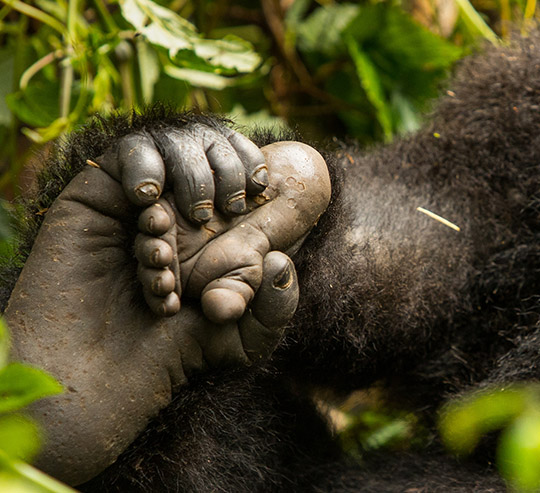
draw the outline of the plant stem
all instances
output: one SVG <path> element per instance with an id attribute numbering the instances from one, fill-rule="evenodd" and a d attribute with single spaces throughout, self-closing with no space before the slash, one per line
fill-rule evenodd
<path id="1" fill-rule="evenodd" d="M 78 0 L 69 0 L 68 8 L 67 29 L 67 35 L 64 36 L 65 52 L 66 55 L 62 62 L 62 68 L 60 90 L 60 109 L 59 114 L 61 118 L 67 118 L 70 112 L 70 107 L 72 87 L 74 78 L 74 72 L 72 63 L 72 59 L 74 51 L 73 45 L 74 45 L 76 33 L 75 32 L 76 17 L 78 4 Z"/>
<path id="2" fill-rule="evenodd" d="M 456 0 L 461 12 L 468 24 L 472 26 L 476 30 L 486 39 L 495 45 L 499 45 L 500 43 L 499 39 L 496 34 L 492 31 L 472 5 L 469 0 Z"/>
<path id="3" fill-rule="evenodd" d="M 57 20 L 53 17 L 38 9 L 21 1 L 15 0 L 1 0 L 7 5 L 27 16 L 35 19 L 51 27 L 62 34 L 65 34 L 66 30 L 64 25 L 63 25 Z"/>
<path id="4" fill-rule="evenodd" d="M 77 491 L 51 477 L 26 463 L 17 461 L 9 461 L 10 469 L 14 472 L 28 480 L 34 484 L 39 486 L 47 491 L 54 493 L 75 493 Z"/>

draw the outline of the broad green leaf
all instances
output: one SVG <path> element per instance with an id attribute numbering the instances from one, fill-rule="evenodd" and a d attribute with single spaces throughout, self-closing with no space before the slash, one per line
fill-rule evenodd
<path id="1" fill-rule="evenodd" d="M 387 103 L 383 88 L 376 68 L 366 54 L 362 52 L 358 44 L 350 37 L 348 43 L 349 51 L 355 65 L 358 77 L 365 92 L 369 100 L 376 110 L 377 119 L 383 130 L 384 135 L 387 140 L 391 139 L 392 135 L 392 124 L 391 113 Z"/>
<path id="2" fill-rule="evenodd" d="M 154 87 L 160 76 L 160 67 L 158 57 L 153 48 L 146 42 L 142 39 L 138 38 L 136 43 L 140 77 L 141 90 L 144 104 L 147 104 L 153 102 Z"/>
<path id="3" fill-rule="evenodd" d="M 10 342 L 9 331 L 4 319 L 0 316 L 0 369 L 4 368 L 8 361 L 10 349 Z"/>
<path id="4" fill-rule="evenodd" d="M 358 14 L 360 6 L 352 4 L 335 4 L 327 6 L 320 7 L 313 12 L 305 21 L 298 25 L 297 30 L 298 44 L 300 49 L 304 52 L 319 52 L 328 56 L 333 57 L 346 52 L 346 46 L 343 40 L 342 33 L 348 25 Z"/>
<path id="5" fill-rule="evenodd" d="M 245 126 L 246 128 L 271 129 L 276 132 L 288 129 L 286 122 L 282 118 L 270 115 L 267 110 L 261 110 L 257 112 L 248 114 L 245 108 L 240 104 L 236 104 L 232 109 L 228 115 L 232 119 L 234 120 L 237 125 Z"/>
<path id="6" fill-rule="evenodd" d="M 286 11 L 285 21 L 287 28 L 297 30 L 302 21 L 302 19 L 309 9 L 312 0 L 295 0 Z"/>
<path id="7" fill-rule="evenodd" d="M 397 90 L 393 90 L 391 97 L 391 102 L 393 111 L 397 116 L 395 120 L 397 121 L 396 126 L 397 133 L 402 134 L 416 132 L 420 127 L 420 119 L 410 100 L 403 96 L 401 92 Z"/>
<path id="8" fill-rule="evenodd" d="M 470 453 L 476 446 L 480 437 L 490 431 L 499 429 L 515 418 L 526 408 L 529 392 L 519 387 L 510 387 L 503 390 L 494 390 L 472 395 L 464 399 L 449 403 L 442 413 L 439 425 L 442 438 L 446 445 L 456 453 L 465 454 Z"/>
<path id="9" fill-rule="evenodd" d="M 18 459 L 26 461 L 30 461 L 35 455 L 39 449 L 40 445 L 40 438 L 38 426 L 35 423 L 24 417 L 19 415 L 6 415 L 0 417 L 0 450 L 4 452 L 7 456 L 13 459 Z"/>
<path id="10" fill-rule="evenodd" d="M 191 50 L 199 57 L 205 60 L 212 65 L 232 69 L 242 73 L 254 71 L 261 62 L 259 55 L 253 51 L 252 46 L 248 43 L 233 37 L 225 38 L 221 40 L 211 40 L 203 39 L 198 33 L 193 25 L 172 11 L 149 0 L 121 0 L 122 16 L 152 43 L 167 49 L 172 59 L 181 50 Z"/>
<path id="11" fill-rule="evenodd" d="M 213 73 L 183 68 L 179 68 L 171 64 L 169 64 L 164 66 L 164 72 L 171 77 L 185 81 L 196 87 L 203 87 L 211 89 L 220 90 L 233 85 L 236 84 L 236 79 L 222 76 Z"/>
<path id="12" fill-rule="evenodd" d="M 105 108 L 105 113 L 112 108 L 108 108 L 108 106 L 112 106 L 110 101 L 112 94 L 112 85 L 113 83 L 110 72 L 106 66 L 99 66 L 92 82 L 93 86 L 93 95 L 91 103 L 91 110 L 102 112 Z"/>
<path id="13" fill-rule="evenodd" d="M 48 396 L 57 394 L 62 392 L 63 388 L 54 378 L 43 371 L 35 368 L 18 363 L 12 363 L 0 370 L 0 413 L 11 412 L 21 409 L 34 401 Z"/>
<path id="14" fill-rule="evenodd" d="M 342 35 L 345 39 L 351 36 L 357 43 L 361 44 L 369 40 L 380 39 L 383 45 L 386 38 L 381 34 L 384 29 L 386 21 L 386 13 L 390 7 L 385 3 L 374 3 L 358 7 L 355 18 L 349 22 L 347 26 L 343 31 Z"/>
<path id="15" fill-rule="evenodd" d="M 472 32 L 477 32 L 496 46 L 501 42 L 497 36 L 483 19 L 473 6 L 469 0 L 455 0 L 460 9 L 461 15 L 465 23 Z"/>
<path id="16" fill-rule="evenodd" d="M 347 38 L 353 38 L 358 44 L 362 45 L 369 42 L 370 50 L 377 51 L 384 57 L 390 57 L 393 62 L 387 67 L 391 70 L 396 68 L 395 63 L 410 69 L 431 70 L 450 67 L 454 62 L 461 57 L 463 53 L 462 49 L 428 30 L 428 29 L 412 20 L 402 9 L 385 4 L 379 3 L 360 8 L 357 16 L 348 26 L 344 33 Z"/>
<path id="17" fill-rule="evenodd" d="M 31 84 L 29 84 L 25 91 L 19 91 L 16 93 L 7 95 L 5 99 L 8 106 L 18 119 L 27 124 L 34 127 L 46 127 L 56 120 L 59 112 L 58 105 L 59 84 L 43 81 L 36 81 L 33 79 Z"/>
<path id="18" fill-rule="evenodd" d="M 536 409 L 527 412 L 518 417 L 511 425 L 506 428 L 501 437 L 498 450 L 498 461 L 499 469 L 505 479 L 511 483 L 517 491 L 537 492 L 540 488 L 540 412 Z"/>
<path id="19" fill-rule="evenodd" d="M 455 61 L 462 56 L 462 49 L 454 45 L 433 33 L 426 28 L 415 22 L 401 10 L 397 8 L 390 8 L 387 13 L 385 25 L 381 35 L 384 40 L 385 50 L 393 54 L 401 60 L 403 64 L 421 69 L 430 70 L 449 67 Z"/>

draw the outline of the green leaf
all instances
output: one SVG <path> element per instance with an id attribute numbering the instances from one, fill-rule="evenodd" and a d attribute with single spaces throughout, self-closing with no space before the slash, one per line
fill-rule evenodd
<path id="1" fill-rule="evenodd" d="M 377 119 L 383 130 L 384 135 L 387 140 L 391 139 L 392 135 L 392 122 L 391 113 L 387 103 L 383 88 L 376 68 L 366 54 L 362 52 L 358 43 L 349 37 L 348 44 L 349 51 L 355 65 L 358 77 L 370 103 L 373 105 L 376 110 Z"/>
<path id="2" fill-rule="evenodd" d="M 62 392 L 63 388 L 54 378 L 43 371 L 29 366 L 18 363 L 12 363 L 0 371 L 0 413 L 11 412 L 21 409 L 34 401 L 48 396 L 57 394 Z"/>
<path id="3" fill-rule="evenodd" d="M 4 368 L 8 362 L 10 349 L 10 340 L 8 328 L 3 318 L 0 316 L 0 369 Z"/>
<path id="4" fill-rule="evenodd" d="M 509 481 L 517 490 L 535 492 L 540 489 L 540 412 L 534 409 L 518 417 L 503 433 L 499 442 L 498 455 L 498 461 L 499 469 L 505 479 Z"/>
<path id="5" fill-rule="evenodd" d="M 313 12 L 304 22 L 298 25 L 297 30 L 298 44 L 300 49 L 304 52 L 319 52 L 328 56 L 333 57 L 346 52 L 346 47 L 342 35 L 343 32 L 350 22 L 357 17 L 360 7 L 353 4 L 336 4 L 328 6 L 320 7 Z"/>
<path id="6" fill-rule="evenodd" d="M 370 44 L 370 51 L 378 51 L 383 57 L 391 59 L 393 63 L 389 63 L 389 68 L 394 68 L 396 62 L 400 65 L 410 69 L 431 70 L 450 67 L 463 53 L 462 49 L 433 33 L 426 28 L 412 20 L 403 10 L 383 3 L 362 7 L 359 11 L 358 15 L 348 26 L 344 33 L 347 38 L 353 38 L 359 45 Z"/>
<path id="7" fill-rule="evenodd" d="M 235 124 L 249 128 L 266 129 L 270 129 L 274 132 L 278 132 L 286 130 L 288 128 L 286 123 L 282 118 L 270 115 L 267 110 L 260 110 L 260 111 L 248 114 L 245 108 L 241 104 L 237 103 L 228 114 L 229 117 L 235 121 Z"/>
<path id="8" fill-rule="evenodd" d="M 237 80 L 233 78 L 221 76 L 213 73 L 190 69 L 183 68 L 179 68 L 171 64 L 164 65 L 164 72 L 171 77 L 185 81 L 196 87 L 203 87 L 211 89 L 220 90 L 236 84 Z"/>
<path id="9" fill-rule="evenodd" d="M 5 99 L 8 106 L 18 119 L 27 124 L 34 127 L 46 127 L 56 120 L 59 113 L 58 104 L 59 84 L 42 81 L 36 81 L 32 80 L 32 83 L 27 87 L 25 91 L 19 91 L 16 93 L 7 95 Z"/>
<path id="10" fill-rule="evenodd" d="M 154 87 L 158 80 L 160 75 L 160 67 L 158 57 L 153 48 L 146 42 L 142 38 L 138 38 L 136 45 L 139 68 L 141 89 L 143 100 L 145 104 L 152 103 L 154 92 Z"/>
<path id="11" fill-rule="evenodd" d="M 261 57 L 253 50 L 252 45 L 235 37 L 227 37 L 221 40 L 211 40 L 203 39 L 197 32 L 193 25 L 172 11 L 149 0 L 121 0 L 122 16 L 152 43 L 167 49 L 170 57 L 174 58 L 177 53 L 182 50 L 189 50 L 213 66 L 233 69 L 241 73 L 247 73 L 256 69 L 261 64 Z"/>
<path id="12" fill-rule="evenodd" d="M 442 438 L 446 445 L 456 453 L 467 454 L 471 452 L 477 444 L 480 437 L 487 432 L 499 429 L 521 414 L 526 407 L 530 391 L 517 386 L 499 390 L 493 390 L 475 394 L 463 399 L 449 403 L 443 411 L 439 424 Z"/>
<path id="13" fill-rule="evenodd" d="M 410 100 L 403 96 L 401 92 L 397 90 L 393 90 L 391 97 L 391 102 L 393 111 L 396 115 L 397 124 L 396 125 L 396 129 L 399 134 L 410 133 L 417 131 L 420 127 L 420 119 Z"/>
<path id="14" fill-rule="evenodd" d="M 40 446 L 40 438 L 38 426 L 35 423 L 24 417 L 19 415 L 0 416 L 0 450 L 12 459 L 18 459 L 26 461 L 30 461 L 38 451 Z"/>
<path id="15" fill-rule="evenodd" d="M 462 49 L 454 45 L 433 33 L 426 28 L 415 22 L 401 10 L 397 8 L 390 8 L 387 13 L 385 26 L 381 35 L 385 42 L 385 50 L 392 53 L 396 57 L 402 60 L 402 63 L 411 67 L 416 67 L 426 70 L 430 70 L 448 67 L 462 56 Z"/>

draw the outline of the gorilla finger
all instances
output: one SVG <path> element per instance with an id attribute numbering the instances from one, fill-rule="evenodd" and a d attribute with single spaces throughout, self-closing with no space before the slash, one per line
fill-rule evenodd
<path id="1" fill-rule="evenodd" d="M 214 172 L 215 189 L 215 205 L 223 212 L 229 214 L 243 214 L 247 212 L 245 187 L 246 187 L 244 168 L 242 163 L 239 157 L 228 141 L 220 134 L 213 132 L 210 143 L 206 149 L 207 157 L 211 167 Z"/>
<path id="2" fill-rule="evenodd" d="M 208 319 L 219 324 L 223 324 L 237 320 L 244 314 L 247 305 L 253 297 L 254 292 L 250 285 L 243 281 L 229 278 L 220 278 L 211 282 L 206 286 L 201 295 L 201 303 L 203 312 Z"/>
<path id="3" fill-rule="evenodd" d="M 282 326 L 289 322 L 296 310 L 299 297 L 299 287 L 294 264 L 290 258 L 282 252 L 276 251 L 271 251 L 264 257 L 263 266 L 263 280 L 255 298 L 251 304 L 251 308 L 254 315 L 261 323 L 268 327 L 273 328 Z"/>
<path id="4" fill-rule="evenodd" d="M 147 267 L 163 268 L 169 266 L 173 262 L 174 254 L 172 248 L 165 240 L 141 234 L 138 234 L 135 240 L 135 256 L 141 264 Z"/>
<path id="5" fill-rule="evenodd" d="M 159 202 L 146 208 L 140 215 L 138 221 L 138 228 L 140 232 L 155 236 L 160 236 L 168 232 L 174 223 L 176 218 L 170 216 L 168 212 Z"/>
<path id="6" fill-rule="evenodd" d="M 246 189 L 248 194 L 253 195 L 261 193 L 269 184 L 268 171 L 263 153 L 253 142 L 243 135 L 227 127 L 222 130 L 222 131 L 236 152 L 243 164 L 246 176 Z"/>
<path id="7" fill-rule="evenodd" d="M 190 221 L 201 224 L 209 221 L 213 217 L 214 187 L 214 181 L 209 163 L 202 143 L 195 139 L 188 131 L 171 129 L 158 135 L 160 148 L 167 170 L 167 179 L 172 185 L 175 202 L 181 214 Z"/>
<path id="8" fill-rule="evenodd" d="M 145 267 L 141 264 L 139 264 L 138 271 L 138 276 L 139 280 L 143 286 L 143 288 L 160 297 L 164 297 L 173 292 L 176 286 L 176 279 L 172 271 L 168 268 L 162 269 L 156 269 Z"/>
<path id="9" fill-rule="evenodd" d="M 140 132 L 126 135 L 120 139 L 116 145 L 107 149 L 103 156 L 97 158 L 98 164 L 111 176 L 121 182 L 127 197 L 134 204 L 140 206 L 148 205 L 156 201 L 160 196 L 164 188 L 165 178 L 165 168 L 162 158 L 151 137 L 147 133 Z"/>
<path id="10" fill-rule="evenodd" d="M 251 361 L 266 358 L 273 352 L 283 334 L 284 326 L 288 323 L 295 313 L 299 297 L 299 287 L 293 262 L 289 257 L 279 251 L 272 251 L 265 256 L 263 264 L 263 279 L 260 287 L 248 311 L 239 321 L 239 329 L 245 351 Z"/>
<path id="11" fill-rule="evenodd" d="M 143 288 L 143 294 L 148 305 L 152 312 L 161 317 L 169 317 L 177 314 L 180 310 L 181 305 L 179 295 L 175 292 L 171 292 L 165 297 L 155 295 L 153 292 L 147 289 Z"/>

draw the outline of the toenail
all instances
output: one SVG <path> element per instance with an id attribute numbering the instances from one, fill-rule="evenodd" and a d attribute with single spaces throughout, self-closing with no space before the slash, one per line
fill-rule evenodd
<path id="1" fill-rule="evenodd" d="M 213 206 L 211 201 L 204 201 L 200 202 L 193 207 L 190 212 L 189 215 L 192 221 L 200 223 L 203 223 L 208 221 L 212 218 L 213 214 Z"/>
<path id="2" fill-rule="evenodd" d="M 267 187 L 269 184 L 269 179 L 268 177 L 267 166 L 264 164 L 257 166 L 252 174 L 251 178 L 253 182 L 263 187 Z"/>
<path id="3" fill-rule="evenodd" d="M 144 183 L 140 185 L 134 190 L 136 195 L 142 202 L 147 203 L 158 199 L 160 195 L 160 190 L 155 184 L 151 183 Z"/>
<path id="4" fill-rule="evenodd" d="M 246 204 L 245 195 L 243 191 L 236 194 L 232 197 L 227 200 L 225 207 L 226 211 L 233 214 L 240 214 L 245 213 L 247 208 Z"/>

